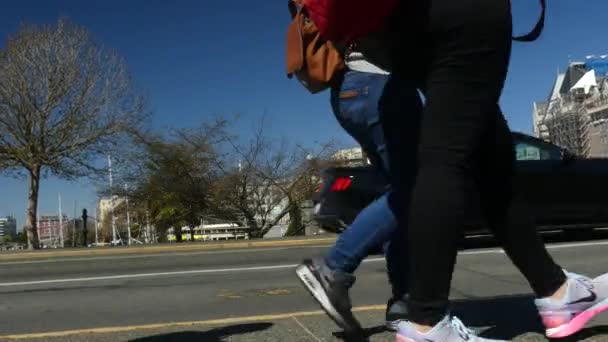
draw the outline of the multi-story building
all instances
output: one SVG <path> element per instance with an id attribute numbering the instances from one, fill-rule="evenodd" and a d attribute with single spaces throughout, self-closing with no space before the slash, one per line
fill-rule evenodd
<path id="1" fill-rule="evenodd" d="M 368 159 L 361 147 L 354 147 L 352 148 L 339 150 L 334 153 L 331 158 L 334 160 L 349 166 L 363 165 L 369 163 Z"/>
<path id="2" fill-rule="evenodd" d="M 112 225 L 112 209 L 116 210 L 124 204 L 126 198 L 114 195 L 113 199 L 110 197 L 101 199 L 98 204 L 98 208 L 97 217 L 98 221 L 102 228 L 111 229 Z M 115 222 L 117 226 L 116 228 L 118 234 L 119 226 L 118 228 L 119 222 L 117 217 L 119 213 L 115 211 Z M 111 230 L 107 232 L 110 236 L 112 234 Z"/>
<path id="3" fill-rule="evenodd" d="M 13 239 L 15 238 L 17 233 L 16 232 L 17 225 L 16 220 L 15 218 L 11 216 L 6 216 L 8 217 L 0 217 L 0 241 L 2 241 L 8 237 L 9 237 Z"/>
<path id="4" fill-rule="evenodd" d="M 536 136 L 566 148 L 583 157 L 608 157 L 608 55 L 599 57 L 589 56 L 585 62 L 571 62 L 565 72 L 558 73 L 548 99 L 534 104 L 533 115 L 534 132 Z"/>

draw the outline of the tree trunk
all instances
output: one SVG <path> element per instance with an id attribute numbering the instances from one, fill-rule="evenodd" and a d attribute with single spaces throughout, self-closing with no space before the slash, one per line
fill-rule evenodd
<path id="1" fill-rule="evenodd" d="M 191 224 L 190 229 L 190 238 L 191 242 L 194 242 L 195 240 L 195 226 L 192 226 Z"/>
<path id="2" fill-rule="evenodd" d="M 181 243 L 183 241 L 182 238 L 182 232 L 181 225 L 180 227 L 174 228 L 174 232 L 176 239 L 176 243 Z"/>
<path id="3" fill-rule="evenodd" d="M 300 205 L 298 203 L 294 203 L 291 207 L 289 211 L 290 222 L 285 236 L 297 236 L 304 235 L 304 230 L 302 218 L 302 213 Z"/>
<path id="4" fill-rule="evenodd" d="M 262 233 L 262 229 L 260 228 L 255 220 L 249 219 L 247 221 L 249 227 L 250 237 L 250 238 L 254 239 L 261 238 L 263 237 L 261 233 Z"/>
<path id="5" fill-rule="evenodd" d="M 164 243 L 168 241 L 167 234 L 168 227 L 162 225 L 157 223 L 157 231 L 161 234 L 158 234 L 158 242 L 160 243 Z"/>
<path id="6" fill-rule="evenodd" d="M 32 250 L 40 248 L 37 228 L 37 215 L 38 199 L 40 182 L 41 168 L 39 165 L 35 165 L 30 171 L 30 179 L 26 217 L 25 229 L 27 236 L 28 249 Z"/>

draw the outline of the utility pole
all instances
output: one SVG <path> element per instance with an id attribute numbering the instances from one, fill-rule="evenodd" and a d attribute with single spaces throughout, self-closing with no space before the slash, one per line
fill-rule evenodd
<path id="1" fill-rule="evenodd" d="M 131 246 L 132 242 L 132 237 L 130 219 L 129 208 L 129 204 L 128 185 L 126 184 L 124 185 L 126 197 L 126 214 L 127 220 L 128 240 L 128 245 Z"/>
<path id="2" fill-rule="evenodd" d="M 63 219 L 62 206 L 62 202 L 61 193 L 59 193 L 59 218 L 60 232 L 59 230 L 61 248 L 65 248 L 64 239 L 64 232 Z"/>
<path id="3" fill-rule="evenodd" d="M 111 157 L 109 154 L 108 157 L 109 179 L 110 185 L 110 194 L 111 198 L 110 199 L 111 215 L 112 235 L 113 237 L 112 244 L 117 242 L 117 235 L 115 222 L 114 205 L 113 185 L 112 170 L 112 164 Z"/>

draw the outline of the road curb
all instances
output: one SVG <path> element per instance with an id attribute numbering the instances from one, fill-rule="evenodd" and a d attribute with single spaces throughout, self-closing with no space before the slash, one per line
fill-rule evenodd
<path id="1" fill-rule="evenodd" d="M 127 255 L 148 254 L 196 251 L 230 249 L 241 249 L 271 247 L 289 247 L 332 244 L 337 239 L 334 237 L 326 238 L 303 239 L 291 240 L 274 240 L 270 241 L 258 240 L 250 240 L 244 242 L 211 243 L 158 245 L 132 248 L 127 247 L 113 248 L 72 250 L 66 251 L 65 250 L 21 252 L 12 254 L 0 254 L 0 262 L 37 259 L 65 257 L 99 256 L 110 255 Z"/>

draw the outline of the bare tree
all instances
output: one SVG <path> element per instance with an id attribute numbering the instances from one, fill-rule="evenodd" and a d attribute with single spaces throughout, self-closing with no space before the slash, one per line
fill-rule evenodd
<path id="1" fill-rule="evenodd" d="M 286 202 L 285 208 L 289 216 L 289 225 L 286 235 L 300 235 L 304 233 L 306 223 L 302 212 L 302 208 L 306 202 L 311 200 L 314 192 L 320 184 L 320 174 L 322 169 L 334 164 L 330 156 L 336 151 L 336 143 L 330 142 L 310 147 L 297 145 L 290 149 L 285 142 L 266 166 L 261 169 L 261 176 L 280 191 Z"/>
<path id="2" fill-rule="evenodd" d="M 270 139 L 265 131 L 266 127 L 264 120 L 253 130 L 253 135 L 248 144 L 242 146 L 232 143 L 231 147 L 234 152 L 234 157 L 227 160 L 238 165 L 236 169 L 223 167 L 224 176 L 217 186 L 220 199 L 216 200 L 220 207 L 229 209 L 243 218 L 250 230 L 253 238 L 260 238 L 267 234 L 272 228 L 287 218 L 295 229 L 290 228 L 291 234 L 296 234 L 303 229 L 301 207 L 303 202 L 310 199 L 319 181 L 320 169 L 326 165 L 325 161 L 334 150 L 335 144 L 331 143 L 324 144 L 316 148 L 308 148 L 290 145 L 286 138 L 277 142 Z"/>
<path id="3" fill-rule="evenodd" d="M 119 177 L 133 185 L 128 192 L 116 187 L 112 193 L 122 197 L 129 197 L 131 212 L 144 217 L 148 214 L 152 223 L 164 231 L 172 227 L 176 230 L 177 242 L 181 241 L 180 229 L 184 225 L 193 228 L 198 225 L 202 216 L 208 213 L 213 206 L 211 202 L 212 191 L 217 174 L 215 168 L 217 156 L 216 145 L 225 140 L 228 135 L 225 131 L 226 122 L 222 119 L 216 119 L 192 129 L 170 129 L 168 134 L 152 134 L 138 135 L 139 150 L 134 149 L 129 162 L 130 167 L 122 170 Z M 194 230 L 190 228 L 191 239 L 194 239 Z"/>
<path id="4" fill-rule="evenodd" d="M 0 51 L 0 155 L 1 167 L 29 177 L 29 191 L 25 229 L 28 237 L 28 249 L 38 248 L 38 239 L 36 229 L 36 218 L 40 180 L 49 173 L 62 178 L 71 179 L 88 175 L 99 170 L 95 166 L 100 156 L 111 151 L 126 138 L 126 132 L 140 125 L 143 121 L 142 100 L 135 91 L 125 63 L 116 53 L 96 43 L 86 29 L 62 19 L 53 25 L 41 26 L 25 26 L 17 33 L 9 37 L 5 48 Z"/>

